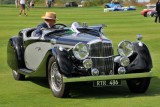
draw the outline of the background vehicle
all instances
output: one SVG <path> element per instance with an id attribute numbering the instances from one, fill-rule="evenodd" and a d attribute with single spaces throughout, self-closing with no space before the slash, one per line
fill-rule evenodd
<path id="1" fill-rule="evenodd" d="M 65 5 L 65 7 L 78 7 L 78 6 L 77 2 L 67 2 Z"/>
<path id="2" fill-rule="evenodd" d="M 76 21 L 71 26 L 67 26 L 63 24 L 56 24 L 54 29 L 43 29 L 43 33 L 41 37 L 35 37 L 31 35 L 35 33 L 34 32 L 35 28 L 27 28 L 20 31 L 18 35 L 11 38 L 9 40 L 7 48 L 7 61 L 9 66 L 12 70 L 14 78 L 17 80 L 24 80 L 26 75 L 29 76 L 44 76 L 48 78 L 49 85 L 54 96 L 57 97 L 67 97 L 70 91 L 70 84 L 67 83 L 75 84 L 73 82 L 88 82 L 92 83 L 94 87 L 115 86 L 121 85 L 121 80 L 126 80 L 128 87 L 131 92 L 138 93 L 144 93 L 148 89 L 152 75 L 151 69 L 152 67 L 152 61 L 149 50 L 145 44 L 139 41 L 143 37 L 140 35 L 137 36 L 137 41 L 132 42 L 125 40 L 121 41 L 118 45 L 118 54 L 114 56 L 112 41 L 106 37 L 103 33 L 103 29 L 104 25 L 93 26 L 89 26 L 85 23 L 80 27 Z"/>
<path id="3" fill-rule="evenodd" d="M 148 16 L 152 17 L 156 15 L 156 9 L 155 11 L 156 5 L 154 4 L 148 4 L 147 6 L 146 4 L 146 9 L 144 9 L 141 11 L 141 15 L 145 16 L 143 17 L 148 17 Z"/>
<path id="4" fill-rule="evenodd" d="M 123 11 L 136 10 L 136 7 L 134 6 L 128 6 L 124 7 L 118 2 L 115 2 L 111 3 L 106 3 L 104 6 L 104 12 L 113 11 Z"/>

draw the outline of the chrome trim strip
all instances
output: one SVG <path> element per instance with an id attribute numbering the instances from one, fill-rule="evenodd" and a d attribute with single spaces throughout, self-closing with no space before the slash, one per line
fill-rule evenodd
<path id="1" fill-rule="evenodd" d="M 105 43 L 113 43 L 111 41 L 107 40 L 102 40 L 99 38 L 88 42 L 87 44 L 90 44 L 88 45 L 100 42 Z"/>
<path id="2" fill-rule="evenodd" d="M 52 45 L 52 47 L 59 47 L 60 46 L 66 48 L 72 49 L 74 46 L 68 45 L 58 44 L 54 44 L 56 45 Z"/>
<path id="3" fill-rule="evenodd" d="M 153 77 L 153 74 L 151 70 L 150 72 L 140 73 L 125 74 L 122 74 L 118 75 L 120 74 L 114 75 L 108 75 L 94 76 L 87 76 L 83 77 L 85 76 L 81 77 L 74 77 L 66 78 L 68 77 L 63 77 L 63 81 L 64 83 L 73 82 L 79 82 L 92 81 L 105 80 L 120 79 L 126 79 L 137 78 L 152 77 Z"/>
<path id="4" fill-rule="evenodd" d="M 90 56 L 87 58 L 96 58 L 94 59 L 99 58 L 97 59 L 104 58 L 110 58 L 115 56 L 111 56 L 103 57 L 90 57 Z"/>

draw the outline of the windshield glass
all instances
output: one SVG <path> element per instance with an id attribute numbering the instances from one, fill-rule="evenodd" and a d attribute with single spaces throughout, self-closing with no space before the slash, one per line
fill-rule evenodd
<path id="1" fill-rule="evenodd" d="M 146 5 L 147 10 L 148 9 L 152 9 L 156 7 L 156 5 Z"/>
<path id="2" fill-rule="evenodd" d="M 74 32 L 70 29 L 65 29 L 61 30 L 56 30 L 47 34 L 46 36 L 48 37 L 52 37 L 55 36 L 53 37 L 57 36 L 55 37 L 66 36 L 70 36 L 77 35 L 75 32 Z M 78 30 L 80 33 L 79 32 L 78 36 L 88 35 L 87 36 L 87 37 L 92 36 L 100 37 L 100 32 L 94 29 L 83 28 L 79 28 Z"/>

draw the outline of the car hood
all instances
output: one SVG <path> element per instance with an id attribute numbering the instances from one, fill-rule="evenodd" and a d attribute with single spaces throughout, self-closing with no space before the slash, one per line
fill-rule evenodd
<path id="1" fill-rule="evenodd" d="M 104 41 L 111 42 L 109 39 L 102 35 L 101 37 L 94 36 L 89 34 L 83 33 L 79 33 L 81 34 L 74 34 L 67 36 L 56 37 L 53 39 L 56 39 L 56 43 L 59 44 L 70 45 L 74 45 L 80 42 L 85 43 L 85 44 L 90 43 L 94 41 Z"/>

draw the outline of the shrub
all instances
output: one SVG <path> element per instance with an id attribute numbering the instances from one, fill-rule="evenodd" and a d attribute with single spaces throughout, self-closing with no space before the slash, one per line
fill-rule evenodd
<path id="1" fill-rule="evenodd" d="M 14 4 L 16 2 L 13 0 L 0 0 L 0 4 Z"/>

